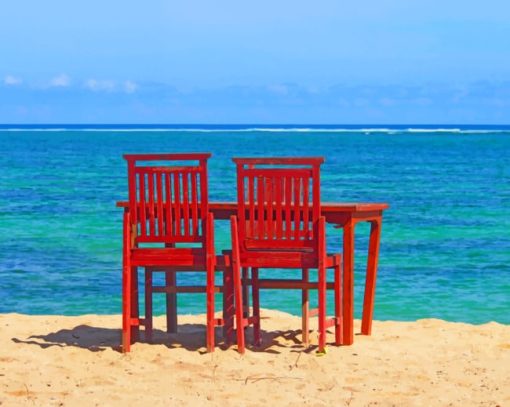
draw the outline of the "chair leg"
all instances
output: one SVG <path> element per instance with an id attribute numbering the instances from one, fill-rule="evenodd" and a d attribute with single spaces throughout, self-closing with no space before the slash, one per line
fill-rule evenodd
<path id="1" fill-rule="evenodd" d="M 214 264 L 211 259 L 207 259 L 207 278 L 206 287 L 207 315 L 206 334 L 207 352 L 214 352 L 215 342 L 215 322 L 214 318 L 215 304 L 215 295 L 214 293 L 215 285 Z"/>
<path id="2" fill-rule="evenodd" d="M 244 324 L 243 323 L 243 290 L 241 278 L 241 271 L 237 261 L 233 261 L 233 266 L 234 293 L 235 301 L 236 325 L 238 352 L 242 354 L 245 352 Z"/>
<path id="3" fill-rule="evenodd" d="M 334 285 L 335 307 L 335 345 L 340 346 L 343 341 L 342 316 L 342 302 L 341 304 L 342 296 L 342 268 L 340 263 L 334 269 L 335 276 Z"/>
<path id="4" fill-rule="evenodd" d="M 243 297 L 243 317 L 248 319 L 249 315 L 249 286 L 247 282 L 249 277 L 248 271 L 249 271 L 247 267 L 243 267 L 242 270 L 242 275 Z"/>
<path id="5" fill-rule="evenodd" d="M 251 272 L 252 282 L 253 311 L 254 321 L 254 346 L 260 346 L 262 341 L 261 341 L 260 318 L 260 300 L 259 293 L 258 268 L 252 268 Z"/>
<path id="6" fill-rule="evenodd" d="M 302 341 L 305 346 L 309 346 L 309 289 L 303 289 L 302 292 Z M 302 269 L 302 281 L 306 283 L 309 281 L 309 269 Z"/>
<path id="7" fill-rule="evenodd" d="M 131 278 L 132 276 L 131 271 L 131 267 L 125 262 L 123 266 L 122 308 L 122 314 L 123 320 L 122 327 L 122 352 L 125 353 L 130 351 L 131 343 L 131 291 L 131 285 L 132 283 Z"/>
<path id="8" fill-rule="evenodd" d="M 132 276 L 131 279 L 132 283 L 131 288 L 132 288 L 131 295 L 131 318 L 139 319 L 139 299 L 138 272 L 137 267 L 131 267 L 131 272 Z M 131 324 L 131 343 L 139 341 L 139 336 L 140 328 L 139 323 L 135 325 Z"/>
<path id="9" fill-rule="evenodd" d="M 225 341 L 229 344 L 233 342 L 233 327 L 234 311 L 232 279 L 232 269 L 227 266 L 223 272 L 223 320 L 224 318 L 223 334 Z"/>
<path id="10" fill-rule="evenodd" d="M 167 333 L 177 333 L 177 293 L 166 293 L 166 309 Z M 176 280 L 176 274 L 175 270 L 167 270 L 165 273 L 165 287 L 174 287 L 177 285 Z"/>
<path id="11" fill-rule="evenodd" d="M 237 340 L 239 353 L 244 354 L 245 350 L 244 324 L 243 313 L 243 285 L 241 275 L 238 230 L 236 216 L 231 216 L 231 229 L 232 251 L 232 259 L 231 263 L 232 265 L 233 281 L 235 304 Z"/>
<path id="12" fill-rule="evenodd" d="M 323 264 L 321 264 L 318 270 L 318 302 L 319 308 L 318 312 L 319 326 L 319 330 L 318 351 L 322 353 L 325 351 L 326 337 L 326 270 Z"/>
<path id="13" fill-rule="evenodd" d="M 145 271 L 145 338 L 147 343 L 152 343 L 153 318 L 152 317 L 152 281 L 153 273 L 150 268 L 146 268 Z"/>

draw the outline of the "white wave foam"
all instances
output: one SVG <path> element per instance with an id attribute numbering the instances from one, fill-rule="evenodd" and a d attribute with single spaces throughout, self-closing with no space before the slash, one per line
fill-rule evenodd
<path id="1" fill-rule="evenodd" d="M 73 128 L 58 127 L 52 128 L 21 128 L 14 127 L 10 128 L 0 128 L 0 132 L 118 132 L 122 133 L 143 132 L 166 132 L 171 133 L 180 132 L 209 133 L 254 133 L 258 132 L 279 133 L 352 133 L 369 134 L 373 133 L 392 134 L 406 134 L 421 133 L 425 134 L 438 133 L 465 134 L 495 134 L 510 133 L 510 129 L 475 129 L 445 128 L 355 128 L 351 129 L 347 128 L 309 128 L 305 127 L 301 128 L 297 127 L 282 128 L 276 127 L 228 128 L 145 128 Z"/>

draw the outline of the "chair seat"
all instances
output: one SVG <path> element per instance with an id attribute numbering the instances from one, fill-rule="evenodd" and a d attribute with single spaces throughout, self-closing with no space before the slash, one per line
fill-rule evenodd
<path id="1" fill-rule="evenodd" d="M 313 253 L 302 251 L 272 251 L 244 251 L 240 253 L 240 267 L 278 268 L 318 268 L 319 263 L 317 256 Z M 328 254 L 326 258 L 326 267 L 331 268 L 341 264 L 341 254 Z M 223 251 L 224 254 L 231 256 L 232 251 Z"/>
<path id="2" fill-rule="evenodd" d="M 131 262 L 132 266 L 172 266 L 195 267 L 198 269 L 206 269 L 206 251 L 202 248 L 136 248 L 131 250 Z"/>

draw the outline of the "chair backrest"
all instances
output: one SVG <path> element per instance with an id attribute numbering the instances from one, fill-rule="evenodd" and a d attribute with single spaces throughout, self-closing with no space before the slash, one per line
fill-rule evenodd
<path id="1" fill-rule="evenodd" d="M 128 163 L 129 209 L 136 243 L 164 243 L 168 244 L 183 243 L 204 243 L 204 231 L 203 222 L 208 214 L 207 161 L 211 153 L 183 153 L 181 154 L 127 154 L 123 156 Z"/>
<path id="2" fill-rule="evenodd" d="M 318 248 L 314 228 L 320 216 L 320 166 L 324 161 L 323 157 L 308 157 L 306 158 L 234 158 L 237 168 L 238 210 L 240 250 L 297 250 L 308 249 L 314 251 Z"/>

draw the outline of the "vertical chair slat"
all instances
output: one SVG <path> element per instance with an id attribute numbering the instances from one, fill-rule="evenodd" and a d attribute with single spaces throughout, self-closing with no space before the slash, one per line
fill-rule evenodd
<path id="1" fill-rule="evenodd" d="M 172 205 L 172 201 L 171 178 L 171 173 L 166 171 L 165 176 L 165 184 L 166 206 L 166 236 L 173 236 L 173 226 Z"/>
<path id="2" fill-rule="evenodd" d="M 158 171 L 156 174 L 156 180 L 157 202 L 157 211 L 158 231 L 158 235 L 160 236 L 164 236 L 165 232 L 163 226 L 163 202 L 162 179 L 162 173 Z"/>
<path id="3" fill-rule="evenodd" d="M 200 195 L 199 200 L 200 198 L 200 219 L 204 220 L 204 222 L 207 217 L 208 207 L 208 185 L 207 180 L 208 178 L 206 161 L 201 161 L 201 166 L 199 175 Z M 206 236 L 204 234 L 204 230 L 202 230 L 202 236 Z"/>
<path id="4" fill-rule="evenodd" d="M 310 234 L 309 221 L 309 183 L 310 179 L 309 177 L 305 177 L 304 179 L 303 177 L 303 223 L 304 239 L 309 239 L 311 238 Z"/>
<path id="5" fill-rule="evenodd" d="M 146 202 L 145 173 L 141 169 L 138 173 L 139 175 L 139 188 L 140 210 L 140 235 L 145 238 L 146 234 Z"/>
<path id="6" fill-rule="evenodd" d="M 267 177 L 265 179 L 265 200 L 267 211 L 266 209 L 267 222 L 266 220 L 267 230 L 267 238 L 272 241 L 274 234 L 274 229 L 273 231 L 274 226 L 273 217 L 273 178 Z"/>
<path id="7" fill-rule="evenodd" d="M 264 180 L 261 176 L 257 178 L 257 200 L 258 208 L 257 219 L 258 239 L 264 239 Z"/>
<path id="8" fill-rule="evenodd" d="M 300 205 L 300 191 L 301 177 L 293 177 L 294 187 L 294 239 L 299 241 L 301 216 L 300 213 L 301 208 Z"/>
<path id="9" fill-rule="evenodd" d="M 188 182 L 189 172 L 185 171 L 187 172 L 182 172 L 182 177 L 183 189 L 182 194 L 183 198 L 184 226 L 184 236 L 189 236 L 190 217 L 189 193 Z"/>
<path id="10" fill-rule="evenodd" d="M 149 170 L 147 171 L 148 179 L 148 190 L 149 206 L 148 211 L 149 209 L 149 232 L 150 236 L 155 236 L 155 228 L 154 193 L 154 175 L 153 171 Z"/>
<path id="11" fill-rule="evenodd" d="M 192 197 L 191 198 L 192 202 L 191 207 L 192 205 L 192 232 L 191 232 L 193 236 L 198 236 L 198 215 L 197 182 L 197 172 L 190 172 L 191 178 L 191 193 Z"/>
<path id="12" fill-rule="evenodd" d="M 276 213 L 275 217 L 276 227 L 276 239 L 282 239 L 282 206 L 283 196 L 282 198 L 283 182 L 284 178 L 280 176 L 281 177 L 275 177 L 275 199 L 276 203 L 275 208 Z"/>
<path id="13" fill-rule="evenodd" d="M 249 209 L 249 231 L 247 235 L 250 237 L 255 237 L 255 202 L 254 193 L 255 195 L 254 186 L 254 177 L 250 175 L 249 177 L 248 175 L 248 197 L 249 203 L 248 201 Z"/>
<path id="14" fill-rule="evenodd" d="M 291 214 L 292 192 L 292 177 L 288 176 L 285 179 L 285 235 L 286 239 L 290 240 L 292 236 L 291 233 Z"/>
<path id="15" fill-rule="evenodd" d="M 180 173 L 176 171 L 173 172 L 174 190 L 174 218 L 175 236 L 180 237 L 182 233 L 181 232 L 181 209 L 180 186 Z"/>

